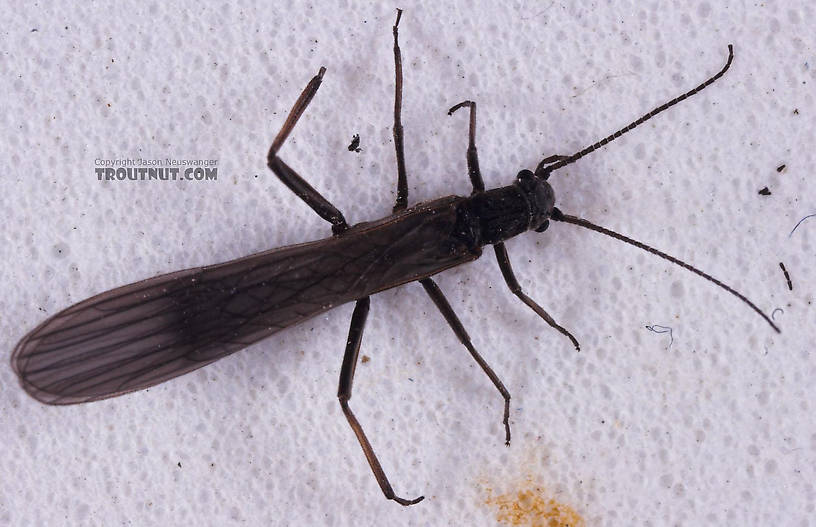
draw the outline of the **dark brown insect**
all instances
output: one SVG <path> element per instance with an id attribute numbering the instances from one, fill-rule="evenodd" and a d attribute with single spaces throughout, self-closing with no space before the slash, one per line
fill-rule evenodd
<path id="1" fill-rule="evenodd" d="M 512 269 L 503 241 L 526 231 L 544 232 L 552 220 L 586 227 L 638 247 L 688 269 L 740 298 L 777 330 L 770 318 L 741 294 L 686 263 L 632 239 L 556 209 L 554 192 L 547 180 L 552 172 L 585 156 L 675 104 L 707 87 L 725 73 L 734 58 L 730 44 L 727 63 L 719 72 L 694 89 L 658 107 L 621 130 L 571 156 L 553 155 L 541 160 L 535 171 L 521 170 L 512 185 L 485 191 L 475 146 L 476 104 L 468 100 L 451 107 L 449 114 L 466 107 L 469 111 L 469 141 L 466 158 L 474 193 L 467 197 L 449 196 L 408 208 L 408 190 L 401 121 L 402 69 L 397 27 L 402 13 L 399 9 L 393 30 L 396 83 L 393 132 L 397 163 L 397 198 L 391 217 L 349 227 L 341 212 L 276 155 L 321 84 L 325 70 L 322 66 L 300 95 L 268 153 L 268 166 L 283 183 L 332 226 L 331 238 L 271 250 L 229 262 L 162 275 L 99 294 L 54 315 L 24 337 L 16 347 L 10 361 L 25 391 L 46 404 L 73 404 L 103 399 L 150 387 L 206 365 L 266 337 L 347 302 L 356 301 L 341 369 L 338 393 L 339 402 L 386 497 L 408 506 L 424 498 L 406 499 L 396 496 L 363 430 L 349 407 L 355 370 L 371 294 L 414 281 L 419 281 L 463 344 L 504 398 L 505 441 L 509 444 L 509 392 L 471 343 L 470 337 L 431 276 L 480 257 L 484 246 L 492 244 L 503 276 L 511 291 L 579 349 L 576 338 L 522 291 Z"/>

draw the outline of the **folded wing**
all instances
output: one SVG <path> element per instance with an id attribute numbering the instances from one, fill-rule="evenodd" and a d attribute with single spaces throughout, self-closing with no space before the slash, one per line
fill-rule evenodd
<path id="1" fill-rule="evenodd" d="M 194 370 L 253 343 L 284 328 L 300 322 L 345 301 L 349 286 L 359 279 L 358 267 L 350 264 L 355 255 L 327 250 L 326 243 L 315 242 L 274 250 L 218 265 L 185 270 L 152 278 L 105 292 L 70 307 L 50 318 L 22 339 L 14 350 L 11 362 L 25 390 L 38 400 L 50 404 L 72 404 L 110 397 L 145 388 Z"/>

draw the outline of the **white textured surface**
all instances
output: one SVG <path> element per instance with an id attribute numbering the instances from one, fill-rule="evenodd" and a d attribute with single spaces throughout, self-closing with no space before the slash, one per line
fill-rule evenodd
<path id="1" fill-rule="evenodd" d="M 529 476 L 593 525 L 814 525 L 816 426 L 814 419 L 814 218 L 787 237 L 796 220 L 816 211 L 814 8 L 807 2 L 666 3 L 645 1 L 575 7 L 554 3 L 459 2 L 449 6 L 405 2 L 401 30 L 405 82 L 404 119 L 411 202 L 470 190 L 465 168 L 466 114 L 446 117 L 445 109 L 465 98 L 479 102 L 477 145 L 487 186 L 503 185 L 546 154 L 574 152 L 696 84 L 722 67 L 729 41 L 736 47 L 733 67 L 718 84 L 552 177 L 560 207 L 664 249 L 735 286 L 768 311 L 781 306 L 781 336 L 735 299 L 679 268 L 595 234 L 561 223 L 507 243 L 521 285 L 582 341 L 580 354 L 508 292 L 491 254 L 437 278 L 481 351 L 512 392 L 513 444 L 502 446 L 501 400 L 416 284 L 375 296 L 362 350 L 372 361 L 358 366 L 353 405 L 399 495 L 426 494 L 425 503 L 406 509 L 384 500 L 336 401 L 336 385 L 351 309 L 349 304 L 187 376 L 143 392 L 87 405 L 48 408 L 26 396 L 4 359 L 0 372 L 0 525 L 495 525 L 494 509 L 484 503 L 486 489 L 505 490 Z M 115 7 L 28 6 L 7 14 L 0 34 L 2 110 L 0 209 L 5 215 L 0 246 L 0 330 L 6 358 L 17 341 L 44 318 L 90 295 L 142 278 L 327 235 L 328 227 L 265 169 L 266 149 L 301 89 L 321 64 L 329 68 L 322 87 L 281 155 L 355 222 L 388 215 L 394 198 L 392 5 L 253 3 L 177 7 L 137 2 Z M 216 183 L 98 183 L 93 159 L 140 155 L 220 159 Z M 675 340 L 649 332 L 646 324 L 672 326 Z M 355 155 L 344 148 L 360 132 L 363 151 Z M 795 285 L 789 292 L 777 262 L 785 262 Z"/>

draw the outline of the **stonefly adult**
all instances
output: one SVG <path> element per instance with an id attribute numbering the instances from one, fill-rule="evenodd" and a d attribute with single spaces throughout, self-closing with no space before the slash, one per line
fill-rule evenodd
<path id="1" fill-rule="evenodd" d="M 552 220 L 589 228 L 640 248 L 687 269 L 735 295 L 779 331 L 770 318 L 742 294 L 692 266 L 644 244 L 580 218 L 562 213 L 555 205 L 555 194 L 548 181 L 550 174 L 592 152 L 668 108 L 712 84 L 728 70 L 734 55 L 729 44 L 727 63 L 718 73 L 688 92 L 660 106 L 610 136 L 570 156 L 552 155 L 542 160 L 533 171 L 521 169 L 512 185 L 485 191 L 475 146 L 476 104 L 468 100 L 451 107 L 449 114 L 465 107 L 469 110 L 469 139 L 466 160 L 473 191 L 469 197 L 449 196 L 408 207 L 408 190 L 401 119 L 402 69 L 397 28 L 403 11 L 399 10 L 393 28 L 396 81 L 393 134 L 397 161 L 397 197 L 392 216 L 349 227 L 342 213 L 280 158 L 277 154 L 320 86 L 326 69 L 322 66 L 297 99 L 268 153 L 268 166 L 284 184 L 332 226 L 331 238 L 270 250 L 225 263 L 173 272 L 107 291 L 61 311 L 27 334 L 15 348 L 10 362 L 24 389 L 40 402 L 57 405 L 90 402 L 146 388 L 194 370 L 280 331 L 348 302 L 356 301 L 340 374 L 338 397 L 343 411 L 386 498 L 408 506 L 424 498 L 404 499 L 395 494 L 370 443 L 350 407 L 353 379 L 372 294 L 418 280 L 460 340 L 504 398 L 505 442 L 510 444 L 509 392 L 477 350 L 432 275 L 481 257 L 483 246 L 492 245 L 505 281 L 512 292 L 579 350 L 578 340 L 520 288 L 503 241 L 529 230 L 544 232 Z"/>

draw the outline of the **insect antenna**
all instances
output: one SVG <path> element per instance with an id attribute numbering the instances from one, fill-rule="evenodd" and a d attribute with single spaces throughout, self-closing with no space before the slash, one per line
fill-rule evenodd
<path id="1" fill-rule="evenodd" d="M 537 167 L 535 173 L 537 176 L 546 180 L 551 172 L 570 164 L 614 140 L 663 111 L 693 95 L 703 90 L 725 74 L 732 62 L 733 58 L 733 48 L 730 43 L 728 46 L 728 57 L 725 66 L 716 74 L 695 88 L 657 107 L 640 118 L 605 138 L 582 150 L 568 157 L 558 156 L 553 156 L 542 161 Z M 553 158 L 559 159 L 557 162 L 550 164 Z"/>
<path id="2" fill-rule="evenodd" d="M 606 235 L 634 246 L 669 261 L 690 271 L 700 276 L 727 291 L 741 300 L 762 317 L 777 333 L 781 333 L 780 329 L 772 322 L 771 318 L 762 311 L 752 302 L 743 295 L 729 286 L 704 272 L 697 269 L 689 264 L 638 241 L 616 232 L 592 223 L 587 220 L 574 216 L 563 214 L 559 209 L 555 208 L 551 216 L 552 220 L 574 224 Z"/>

